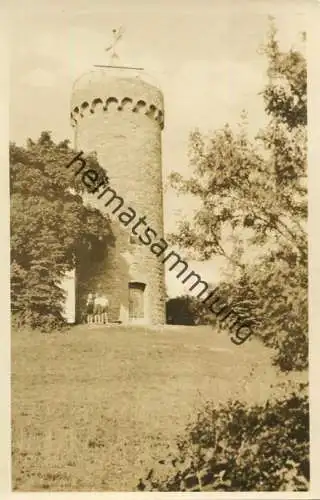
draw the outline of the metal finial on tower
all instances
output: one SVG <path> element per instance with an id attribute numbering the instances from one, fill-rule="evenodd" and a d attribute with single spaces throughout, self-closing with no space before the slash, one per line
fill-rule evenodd
<path id="1" fill-rule="evenodd" d="M 113 68 L 130 69 L 142 71 L 144 69 L 140 67 L 124 66 L 120 66 L 118 62 L 119 58 L 118 54 L 117 54 L 115 49 L 116 45 L 122 37 L 124 33 L 124 29 L 121 25 L 118 29 L 114 29 L 112 30 L 113 38 L 113 42 L 106 48 L 105 49 L 106 53 L 111 51 L 109 63 L 108 65 L 102 64 L 95 64 L 94 66 L 98 68 Z"/>
<path id="2" fill-rule="evenodd" d="M 115 50 L 116 45 L 121 38 L 122 38 L 124 31 L 123 27 L 121 26 L 120 25 L 119 29 L 114 29 L 112 30 L 113 38 L 113 43 L 106 48 L 105 51 L 107 52 L 112 51 L 110 57 L 110 64 L 113 65 L 116 63 L 119 58 L 119 57 Z"/>

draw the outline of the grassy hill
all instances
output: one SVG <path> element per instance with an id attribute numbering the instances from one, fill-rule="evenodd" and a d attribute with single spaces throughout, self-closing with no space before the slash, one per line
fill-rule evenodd
<path id="1" fill-rule="evenodd" d="M 167 326 L 155 329 L 139 327 L 97 327 L 78 326 L 65 333 L 45 335 L 34 332 L 12 332 L 12 415 L 13 489 L 23 491 L 77 491 L 134 490 L 138 480 L 168 448 L 173 447 L 176 435 L 183 430 L 188 420 L 206 400 L 222 402 L 230 398 L 260 403 L 275 393 L 273 387 L 279 380 L 276 370 L 271 364 L 269 351 L 254 338 L 241 346 L 234 346 L 226 333 L 217 334 L 211 327 L 195 327 Z"/>

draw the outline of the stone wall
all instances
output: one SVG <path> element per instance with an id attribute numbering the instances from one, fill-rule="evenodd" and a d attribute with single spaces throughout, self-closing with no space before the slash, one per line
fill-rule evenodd
<path id="1" fill-rule="evenodd" d="M 92 72 L 77 81 L 73 90 L 71 108 L 71 122 L 75 129 L 76 148 L 85 152 L 96 151 L 100 163 L 107 171 L 111 186 L 124 200 L 124 206 L 112 216 L 115 241 L 114 246 L 109 247 L 104 262 L 86 264 L 91 271 L 90 286 L 100 286 L 109 299 L 111 321 L 128 322 L 129 293 L 128 286 L 130 280 L 145 283 L 145 311 L 144 324 L 157 324 L 165 322 L 164 264 L 150 251 L 150 247 L 137 243 L 130 243 L 131 228 L 141 216 L 145 216 L 147 225 L 157 232 L 157 240 L 163 236 L 163 207 L 161 145 L 161 131 L 163 127 L 163 99 L 160 91 L 139 78 L 121 78 L 100 70 L 96 72 Z M 118 221 L 117 216 L 129 206 L 136 212 L 136 219 L 126 228 Z M 98 200 L 96 194 L 91 196 L 90 202 L 110 214 L 117 204 L 103 205 L 109 198 Z M 78 287 L 78 304 L 83 304 L 85 287 Z M 141 225 L 136 231 L 143 235 L 146 226 Z"/>

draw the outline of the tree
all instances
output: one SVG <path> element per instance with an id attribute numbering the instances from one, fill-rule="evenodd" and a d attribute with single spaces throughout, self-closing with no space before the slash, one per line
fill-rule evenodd
<path id="1" fill-rule="evenodd" d="M 190 250 L 193 256 L 204 260 L 222 254 L 229 263 L 229 269 L 221 288 L 232 300 L 233 309 L 243 308 L 250 317 L 255 318 L 256 332 L 266 344 L 275 348 L 275 361 L 282 370 L 306 369 L 308 352 L 307 335 L 307 251 L 306 222 L 307 217 L 306 184 L 306 63 L 302 54 L 295 50 L 281 53 L 273 25 L 264 51 L 269 61 L 268 82 L 262 93 L 269 122 L 266 128 L 258 134 L 254 141 L 250 141 L 243 123 L 236 132 L 228 126 L 214 132 L 211 137 L 205 137 L 198 131 L 191 133 L 190 152 L 195 175 L 190 179 L 185 179 L 177 174 L 172 174 L 172 183 L 180 192 L 192 194 L 200 200 L 200 207 L 191 222 L 181 222 L 179 233 L 172 235 L 172 241 Z M 197 418 L 177 441 L 177 451 L 161 459 L 138 484 L 136 489 L 151 491 L 304 491 L 308 489 L 309 477 L 309 416 L 308 385 L 303 383 L 293 388 L 294 382 L 287 379 L 278 398 L 271 398 L 262 405 L 248 405 L 236 400 L 219 406 L 210 402 L 200 410 Z M 229 253 L 224 235 L 227 231 L 234 247 Z M 247 254 L 249 250 L 256 252 L 254 258 Z"/>
<path id="2" fill-rule="evenodd" d="M 77 266 L 77 254 L 85 252 L 90 253 L 93 247 L 106 246 L 111 236 L 109 221 L 100 211 L 84 204 L 82 196 L 86 188 L 81 181 L 81 177 L 76 177 L 71 169 L 65 168 L 77 154 L 69 146 L 69 140 L 54 144 L 49 132 L 43 132 L 36 142 L 29 139 L 25 148 L 10 143 L 11 233 L 11 301 L 13 314 L 18 317 L 19 323 L 46 330 L 63 325 L 62 308 L 64 293 L 60 286 L 62 279 L 67 271 Z M 105 172 L 99 165 L 95 156 L 91 155 L 86 159 L 88 166 L 96 171 L 101 179 L 105 177 Z"/>
<path id="3" fill-rule="evenodd" d="M 306 171 L 307 167 L 307 98 L 306 93 L 307 83 L 306 60 L 301 52 L 292 49 L 288 52 L 281 52 L 273 24 L 263 52 L 268 58 L 268 82 L 262 92 L 269 122 L 265 129 L 259 132 L 253 141 L 249 139 L 244 119 L 237 130 L 232 130 L 228 124 L 208 137 L 195 130 L 190 137 L 190 160 L 195 173 L 189 180 L 174 172 L 171 177 L 172 186 L 180 192 L 195 195 L 202 204 L 191 221 L 182 222 L 177 233 L 171 237 L 172 242 L 190 250 L 193 258 L 206 260 L 218 255 L 224 256 L 229 265 L 225 281 L 234 307 L 243 306 L 255 320 L 256 334 L 268 345 L 276 348 L 276 361 L 282 370 L 302 369 L 307 366 L 308 351 L 307 336 L 307 237 L 306 233 L 307 205 Z M 229 252 L 224 236 L 227 232 L 233 243 L 233 248 Z"/>

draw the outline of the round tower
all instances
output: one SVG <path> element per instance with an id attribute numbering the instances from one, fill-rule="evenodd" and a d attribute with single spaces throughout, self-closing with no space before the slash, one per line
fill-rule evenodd
<path id="1" fill-rule="evenodd" d="M 109 321 L 114 322 L 152 324 L 163 324 L 165 320 L 165 301 L 164 266 L 161 259 L 150 251 L 150 247 L 138 240 L 148 226 L 155 232 L 157 241 L 163 237 L 163 206 L 161 144 L 161 134 L 164 124 L 163 96 L 160 90 L 146 81 L 140 71 L 128 68 L 103 67 L 89 72 L 79 78 L 74 84 L 71 102 L 71 123 L 75 131 L 75 148 L 85 154 L 95 150 L 101 166 L 106 170 L 109 180 L 109 185 L 124 202 L 118 211 L 113 212 L 117 205 L 113 204 L 105 208 L 111 217 L 114 243 L 107 247 L 103 261 L 86 263 L 85 284 L 78 280 L 76 293 L 77 299 L 77 318 L 83 306 L 86 294 L 98 289 L 109 299 Z M 128 206 L 136 215 L 135 220 L 128 226 L 120 222 L 118 216 L 121 210 L 125 212 Z M 90 203 L 101 208 L 103 199 L 98 199 L 99 192 L 90 196 Z M 132 228 L 143 215 L 146 221 L 133 234 Z"/>

